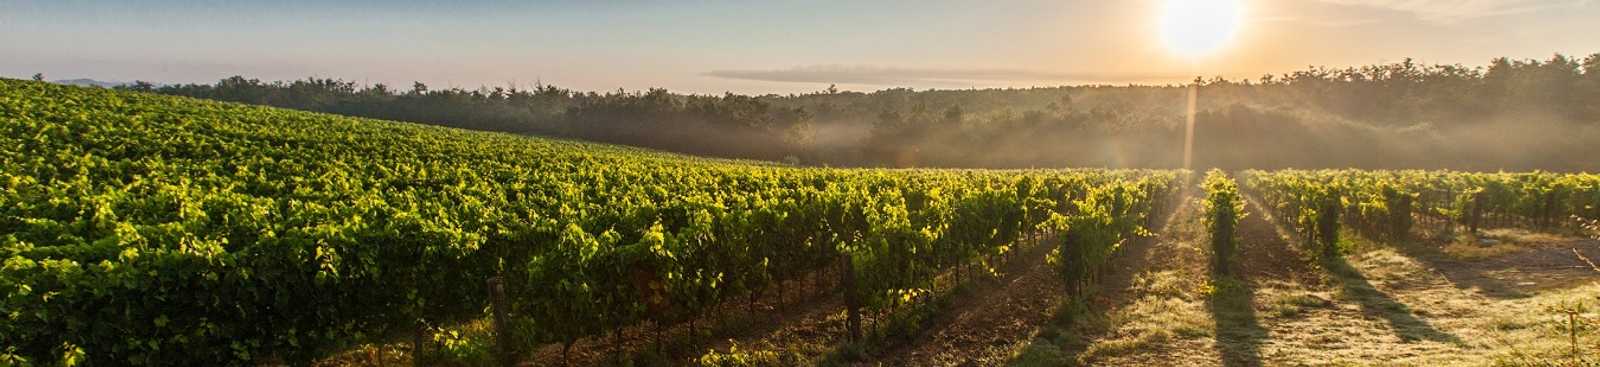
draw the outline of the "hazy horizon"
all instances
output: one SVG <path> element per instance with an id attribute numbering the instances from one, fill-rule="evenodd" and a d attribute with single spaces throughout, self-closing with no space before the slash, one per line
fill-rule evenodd
<path id="1" fill-rule="evenodd" d="M 143 80 L 164 83 L 208 83 L 234 74 L 274 81 L 316 76 L 405 87 L 417 80 L 438 88 L 546 84 L 595 91 L 660 87 L 687 93 L 785 94 L 821 90 L 834 83 L 841 89 L 869 91 L 897 87 L 955 89 L 1101 84 L 1177 84 L 1197 77 L 1253 78 L 1316 66 L 1343 67 L 1416 59 L 1419 63 L 1483 65 L 1493 58 L 1542 59 L 1554 54 L 1586 55 L 1600 48 L 1600 40 L 1586 34 L 1589 21 L 1600 18 L 1600 6 L 1591 1 L 1445 1 L 1303 0 L 1279 2 L 1243 0 L 1226 39 L 1202 53 L 1188 54 L 1163 43 L 1160 21 L 1174 13 L 1159 2 L 1031 2 L 984 8 L 951 1 L 913 4 L 712 3 L 698 4 L 528 4 L 479 0 L 457 4 L 339 2 L 331 4 L 298 1 L 277 5 L 222 1 L 157 1 L 134 5 L 99 1 L 21 1 L 0 4 L 0 75 L 22 78 L 41 72 L 49 79 Z M 1200 2 L 1180 14 L 1189 17 L 1209 16 L 1210 2 Z"/>

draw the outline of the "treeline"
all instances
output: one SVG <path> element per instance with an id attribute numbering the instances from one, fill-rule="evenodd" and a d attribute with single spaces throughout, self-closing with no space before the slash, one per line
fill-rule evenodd
<path id="1" fill-rule="evenodd" d="M 1162 168 L 1181 166 L 1186 96 L 1191 85 L 1198 90 L 1197 137 L 1194 161 L 1198 167 L 1243 168 L 1405 168 L 1597 170 L 1600 163 L 1584 158 L 1600 152 L 1592 143 L 1600 134 L 1600 53 L 1581 59 L 1556 55 L 1547 60 L 1494 59 L 1487 66 L 1423 65 L 1412 61 L 1341 69 L 1320 67 L 1244 80 L 1199 79 L 1188 85 L 1144 86 L 1074 86 L 1046 88 L 920 91 L 901 88 L 865 93 L 828 89 L 813 93 L 782 95 L 682 95 L 655 88 L 644 92 L 581 92 L 549 86 L 433 90 L 418 82 L 408 91 L 325 78 L 273 83 L 233 76 L 212 85 L 153 86 L 143 82 L 126 88 L 178 95 L 467 128 L 576 138 L 712 156 L 782 160 L 813 165 L 1019 168 L 1077 166 Z"/>
<path id="2" fill-rule="evenodd" d="M 641 92 L 581 92 L 544 85 L 523 89 L 515 87 L 431 89 L 420 81 L 407 90 L 397 90 L 383 84 L 361 86 L 352 81 L 313 78 L 286 82 L 268 82 L 236 76 L 211 84 L 196 84 L 157 86 L 140 81 L 123 89 L 272 106 L 363 117 L 414 122 L 470 129 L 556 136 L 655 148 L 698 155 L 781 160 L 799 149 L 796 144 L 812 119 L 804 109 L 777 107 L 750 96 L 727 94 L 722 96 L 678 95 L 659 88 Z"/>

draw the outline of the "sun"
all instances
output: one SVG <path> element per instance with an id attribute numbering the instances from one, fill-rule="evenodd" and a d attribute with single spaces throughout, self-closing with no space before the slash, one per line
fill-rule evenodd
<path id="1" fill-rule="evenodd" d="M 1159 22 L 1161 38 L 1167 50 L 1179 56 L 1192 59 L 1210 55 L 1227 46 L 1239 31 L 1244 17 L 1245 7 L 1240 0 L 1166 0 L 1161 10 Z"/>

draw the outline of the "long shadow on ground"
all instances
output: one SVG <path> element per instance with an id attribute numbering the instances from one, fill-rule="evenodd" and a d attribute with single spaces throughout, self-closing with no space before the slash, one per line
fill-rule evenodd
<path id="1" fill-rule="evenodd" d="M 1242 222 L 1239 231 L 1241 248 L 1236 258 L 1227 267 L 1231 270 L 1224 275 L 1213 271 L 1211 275 L 1213 290 L 1208 299 L 1208 309 L 1215 323 L 1215 347 L 1219 353 L 1223 366 L 1262 366 L 1260 346 L 1268 336 L 1268 331 L 1260 325 L 1255 309 L 1256 277 L 1269 277 L 1278 275 L 1265 272 L 1262 267 L 1277 267 L 1272 258 L 1291 258 L 1286 244 L 1269 229 L 1271 225 L 1260 217 L 1246 217 Z M 1269 269 L 1276 272 L 1284 269 Z"/>
<path id="2" fill-rule="evenodd" d="M 1410 307 L 1374 287 L 1362 273 L 1340 256 L 1322 260 L 1322 264 L 1339 284 L 1342 292 L 1350 298 L 1358 301 L 1365 314 L 1378 316 L 1384 319 L 1399 337 L 1407 341 L 1426 340 L 1460 344 L 1461 340 L 1456 336 L 1437 329 L 1425 320 L 1417 317 Z"/>
<path id="3" fill-rule="evenodd" d="M 1429 241 L 1417 240 L 1422 237 L 1414 232 L 1413 240 L 1397 241 L 1385 241 L 1388 245 L 1407 257 L 1418 261 L 1440 274 L 1452 284 L 1461 289 L 1479 289 L 1484 296 L 1502 299 L 1524 298 L 1529 296 L 1503 280 L 1484 274 L 1485 269 L 1480 266 L 1468 266 L 1466 262 L 1449 259 L 1436 244 Z M 1363 232 L 1362 236 L 1370 240 L 1377 237 Z"/>
<path id="4" fill-rule="evenodd" d="M 1254 307 L 1255 288 L 1247 282 L 1230 277 L 1231 276 L 1214 276 L 1213 284 L 1216 288 L 1209 300 L 1209 308 L 1216 323 L 1217 348 L 1221 354 L 1223 366 L 1261 366 L 1260 345 L 1267 336 L 1267 331 L 1258 322 Z"/>
<path id="5" fill-rule="evenodd" d="M 1400 338 L 1408 341 L 1421 340 L 1429 340 L 1460 344 L 1461 340 L 1456 336 L 1439 330 L 1426 321 L 1418 317 L 1409 307 L 1373 286 L 1366 277 L 1343 257 L 1320 258 L 1321 265 L 1338 285 L 1344 294 L 1359 302 L 1362 310 L 1365 314 L 1378 316 L 1384 319 Z M 1260 210 L 1256 213 L 1267 213 L 1262 205 L 1253 198 L 1249 198 L 1252 209 Z M 1291 239 L 1290 233 L 1281 227 L 1273 226 L 1282 238 Z M 1415 246 L 1397 246 L 1411 248 L 1417 250 Z M 1421 256 L 1413 256 L 1421 261 Z M 1407 253 L 1409 257 L 1415 253 Z M 1405 253 L 1405 249 L 1400 250 Z"/>

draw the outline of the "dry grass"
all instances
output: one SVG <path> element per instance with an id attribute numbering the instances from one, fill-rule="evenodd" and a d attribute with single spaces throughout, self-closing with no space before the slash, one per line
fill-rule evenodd
<path id="1" fill-rule="evenodd" d="M 1105 317 L 1091 317 L 1059 335 L 1038 339 L 1014 359 L 1013 365 L 1124 365 L 1233 366 L 1280 365 L 1303 366 L 1501 366 L 1556 361 L 1566 358 L 1570 345 L 1558 323 L 1567 316 L 1550 310 L 1577 301 L 1600 306 L 1600 272 L 1579 268 L 1573 248 L 1592 254 L 1600 251 L 1600 244 L 1569 237 L 1518 230 L 1488 230 L 1483 235 L 1498 242 L 1487 247 L 1475 242 L 1447 243 L 1377 244 L 1348 232 L 1346 248 L 1353 250 L 1341 260 L 1319 262 L 1310 277 L 1260 275 L 1248 270 L 1239 278 L 1213 276 L 1203 270 L 1208 259 L 1196 244 L 1201 237 L 1180 228 L 1177 235 L 1155 250 L 1181 262 L 1154 262 L 1139 270 L 1123 302 L 1103 310 Z M 1261 246 L 1288 239 L 1244 238 L 1243 246 Z M 1246 218 L 1241 227 L 1271 225 L 1260 218 Z M 1583 342 L 1600 348 L 1600 336 L 1591 331 Z M 1593 306 L 1582 315 L 1600 320 Z"/>
<path id="2" fill-rule="evenodd" d="M 1531 248 L 1541 248 L 1555 246 L 1571 241 L 1571 237 L 1514 228 L 1486 229 L 1475 236 L 1463 233 L 1440 245 L 1440 253 L 1450 259 L 1468 261 L 1485 260 L 1512 254 Z"/>

